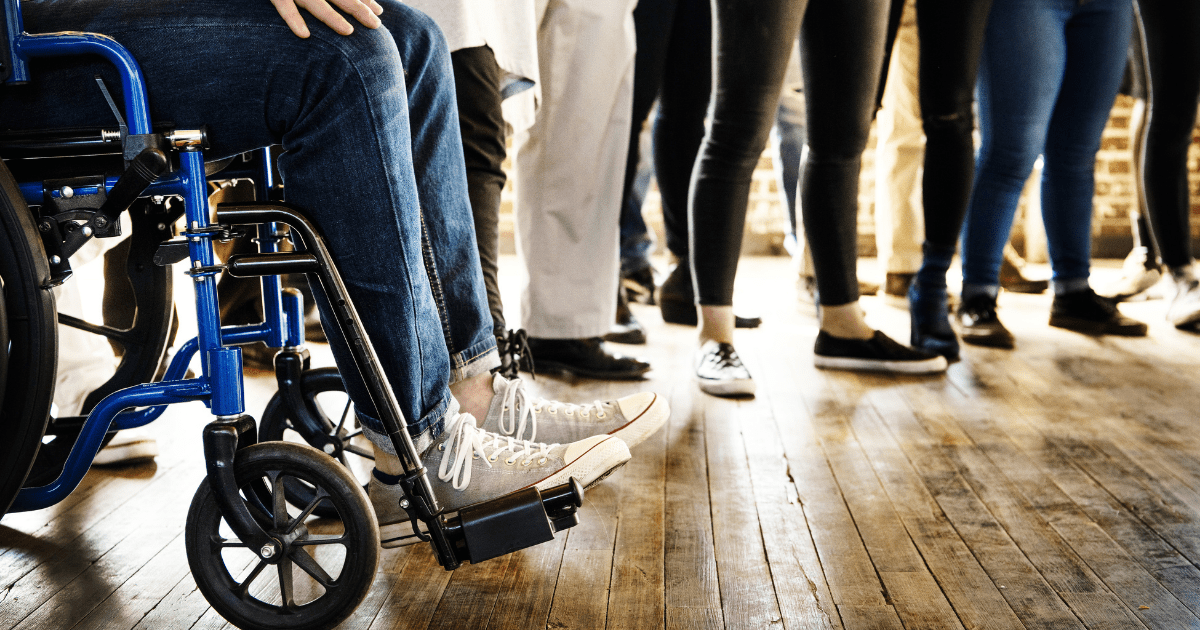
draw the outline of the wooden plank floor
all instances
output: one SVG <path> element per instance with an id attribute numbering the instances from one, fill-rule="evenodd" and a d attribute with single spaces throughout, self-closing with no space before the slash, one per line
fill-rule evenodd
<path id="1" fill-rule="evenodd" d="M 908 628 L 1200 628 L 1200 434 L 1195 430 L 1200 402 L 1200 336 L 1177 331 L 1162 321 L 1163 300 L 1126 305 L 1125 312 L 1152 323 L 1148 339 L 1096 339 L 1047 327 L 1049 296 L 1003 295 L 1000 315 L 1018 338 L 1015 352 L 969 347 L 944 377 L 904 378 L 819 371 L 812 366 L 813 308 L 798 300 L 786 259 L 745 259 L 740 270 L 739 300 L 765 317 L 762 329 L 738 332 L 738 347 L 759 385 L 757 397 L 727 401 L 702 395 L 689 380 L 693 330 L 664 324 L 652 308 L 634 306 L 650 333 L 651 345 L 624 349 L 648 356 L 655 368 L 644 383 L 609 383 L 538 377 L 531 388 L 550 397 L 582 401 L 653 389 L 669 397 L 674 412 L 667 427 L 636 448 L 629 466 L 589 492 L 580 525 L 543 545 L 449 573 L 439 568 L 425 546 L 384 551 L 372 591 L 344 628 L 601 628 L 638 630 L 660 628 Z M 156 464 L 92 471 L 68 501 L 47 510 L 6 516 L 0 524 L 0 628 L 227 628 L 207 605 L 188 572 L 182 536 L 188 502 L 204 475 L 198 440 L 204 409 L 180 406 L 150 428 L 163 447 Z M 863 303 L 873 324 L 906 341 L 907 314 L 868 297 Z M 249 382 L 251 412 L 260 411 L 272 389 L 270 376 L 258 375 Z"/>

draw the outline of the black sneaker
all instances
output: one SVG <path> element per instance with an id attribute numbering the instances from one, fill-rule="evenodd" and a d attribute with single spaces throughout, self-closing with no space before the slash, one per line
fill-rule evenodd
<path id="1" fill-rule="evenodd" d="M 880 331 L 875 331 L 872 338 L 864 340 L 839 338 L 820 330 L 817 337 L 814 350 L 816 366 L 820 368 L 914 374 L 927 374 L 944 372 L 949 364 L 944 357 L 905 346 L 893 340 Z"/>
<path id="2" fill-rule="evenodd" d="M 1053 300 L 1049 325 L 1091 335 L 1101 335 L 1106 334 L 1126 336 L 1146 336 L 1148 328 L 1146 324 L 1121 315 L 1113 300 L 1099 296 L 1090 287 L 1084 290 L 1055 295 Z"/>
<path id="3" fill-rule="evenodd" d="M 753 395 L 756 389 L 755 384 L 748 370 L 741 361 L 739 356 L 732 344 L 709 340 L 702 345 L 696 353 L 694 365 L 695 378 L 701 390 L 707 393 L 718 396 L 742 396 Z"/>
<path id="4" fill-rule="evenodd" d="M 956 319 L 959 326 L 959 333 L 963 341 L 974 345 L 1010 349 L 1014 347 L 1014 337 L 998 319 L 996 298 L 983 294 L 963 301 L 956 313 Z"/>

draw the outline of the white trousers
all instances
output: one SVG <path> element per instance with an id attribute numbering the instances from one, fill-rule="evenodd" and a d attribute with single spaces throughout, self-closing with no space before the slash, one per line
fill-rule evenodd
<path id="1" fill-rule="evenodd" d="M 584 338 L 604 335 L 614 322 L 619 275 L 619 221 L 624 171 L 631 125 L 635 39 L 632 12 L 637 0 L 544 0 L 539 3 L 538 51 L 542 97 L 531 126 L 515 131 L 514 185 L 517 252 L 527 271 L 521 297 L 521 325 L 531 336 L 549 338 Z"/>
<path id="2" fill-rule="evenodd" d="M 925 140 L 919 103 L 918 86 L 919 43 L 916 21 L 915 0 L 906 0 L 889 67 L 887 82 L 876 121 L 877 146 L 875 154 L 875 219 L 876 243 L 880 265 L 889 273 L 915 273 L 921 266 L 924 225 L 921 181 L 923 170 Z"/>

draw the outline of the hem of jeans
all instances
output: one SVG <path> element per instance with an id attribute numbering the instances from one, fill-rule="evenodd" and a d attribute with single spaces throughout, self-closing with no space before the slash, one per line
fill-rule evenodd
<path id="1" fill-rule="evenodd" d="M 450 384 L 454 384 L 471 378 L 478 375 L 490 372 L 501 365 L 501 361 L 495 339 L 493 338 L 484 340 L 465 350 L 450 356 L 451 369 L 450 378 Z"/>

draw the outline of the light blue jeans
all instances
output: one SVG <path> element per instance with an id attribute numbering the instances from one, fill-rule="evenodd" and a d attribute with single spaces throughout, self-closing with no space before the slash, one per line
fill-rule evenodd
<path id="1" fill-rule="evenodd" d="M 1076 0 L 996 0 L 993 4 L 983 46 L 978 82 L 979 118 L 982 142 L 977 158 L 975 180 L 963 232 L 964 284 L 998 287 L 999 269 L 1023 185 L 1039 154 L 1043 155 L 1042 208 L 1056 291 L 1086 288 L 1090 265 L 1091 223 L 1095 157 L 1121 78 L 1133 19 L 1130 0 L 1090 0 L 1082 5 Z"/>
<path id="2" fill-rule="evenodd" d="M 279 160 L 289 202 L 306 209 L 325 237 L 414 435 L 437 435 L 450 400 L 449 382 L 485 372 L 498 364 L 469 204 L 449 53 L 441 33 L 428 17 L 393 0 L 383 0 L 382 28 L 373 30 L 357 25 L 352 36 L 341 37 L 306 14 L 313 36 L 303 40 L 292 34 L 268 1 L 28 0 L 22 3 L 27 32 L 78 30 L 106 33 L 131 50 L 146 75 L 153 120 L 174 122 L 179 128 L 209 127 L 209 159 L 232 155 L 270 144 L 281 144 L 286 151 Z M 91 76 L 100 70 L 111 88 L 120 86 L 115 74 L 87 59 L 66 58 L 37 62 L 32 69 L 35 83 L 0 88 L 0 107 L 5 128 L 22 129 L 65 126 L 114 126 L 113 118 Z M 344 341 L 332 334 L 331 342 L 350 394 L 369 428 L 382 432 Z"/>

